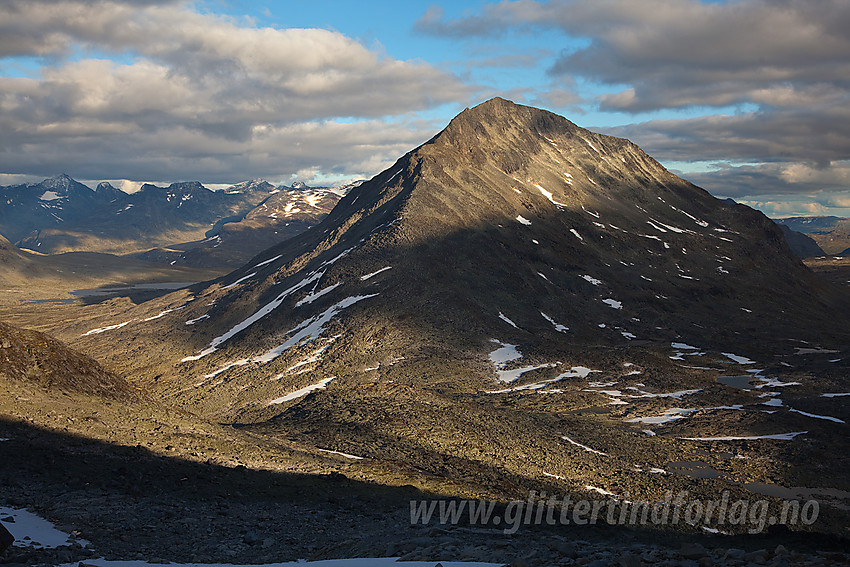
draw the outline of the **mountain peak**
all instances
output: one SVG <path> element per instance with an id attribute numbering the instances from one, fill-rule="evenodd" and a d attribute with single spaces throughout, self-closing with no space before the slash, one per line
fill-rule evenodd
<path id="1" fill-rule="evenodd" d="M 100 182 L 95 189 L 95 194 L 102 195 L 108 197 L 119 197 L 125 194 L 122 190 L 115 187 L 109 182 Z"/>
<path id="2" fill-rule="evenodd" d="M 44 180 L 37 185 L 39 185 L 45 188 L 65 192 L 69 191 L 73 187 L 90 189 L 86 186 L 78 182 L 65 173 L 63 173 Z"/>
<path id="3" fill-rule="evenodd" d="M 168 190 L 183 191 L 194 191 L 203 190 L 210 191 L 205 187 L 198 181 L 187 181 L 185 182 L 176 182 L 169 185 Z"/>
<path id="4" fill-rule="evenodd" d="M 467 113 L 478 114 L 488 114 L 493 115 L 514 113 L 523 111 L 523 109 L 539 112 L 545 112 L 543 110 L 518 104 L 512 101 L 499 97 L 494 97 L 465 110 L 461 115 Z"/>
<path id="5" fill-rule="evenodd" d="M 471 108 L 467 108 L 453 119 L 446 128 L 429 142 L 437 146 L 450 147 L 459 152 L 463 160 L 478 166 L 489 161 L 508 174 L 522 168 L 531 155 L 539 154 L 555 143 L 560 150 L 573 149 L 580 151 L 589 145 L 599 147 L 603 138 L 614 140 L 618 139 L 602 136 L 580 128 L 565 118 L 545 110 L 517 104 L 505 99 L 496 97 Z M 593 157 L 598 163 L 600 157 L 597 152 Z"/>
<path id="6" fill-rule="evenodd" d="M 573 128 L 579 128 L 574 124 L 563 117 L 542 109 L 515 103 L 509 100 L 499 97 L 494 97 L 471 108 L 467 108 L 452 120 L 448 128 L 454 123 L 473 123 L 477 122 L 513 124 L 538 129 L 547 124 L 558 124 L 562 127 Z"/>
<path id="7" fill-rule="evenodd" d="M 260 191 L 269 192 L 275 189 L 273 185 L 264 179 L 260 178 L 256 178 L 251 180 L 245 181 L 232 185 L 224 190 L 227 194 L 234 194 L 253 191 Z"/>
<path id="8" fill-rule="evenodd" d="M 409 154 L 407 171 L 392 182 L 397 185 L 406 183 L 411 188 L 404 215 L 411 225 L 408 235 L 416 240 L 432 238 L 442 231 L 481 227 L 532 214 L 545 218 L 566 210 L 576 211 L 586 222 L 588 215 L 584 210 L 616 209 L 634 219 L 643 214 L 628 201 L 650 211 L 659 198 L 668 199 L 670 192 L 687 193 L 687 199 L 704 202 L 708 194 L 677 178 L 638 147 L 625 139 L 595 133 L 577 126 L 565 118 L 544 110 L 516 104 L 502 98 L 495 98 L 459 113 L 443 131 Z M 427 218 L 428 222 L 414 222 L 412 212 Z M 434 180 L 430 182 L 412 184 L 416 178 Z M 397 165 L 385 172 L 389 179 Z"/>
<path id="9" fill-rule="evenodd" d="M 75 180 L 65 173 L 61 173 L 45 180 L 44 183 L 50 182 L 57 183 L 68 183 Z"/>

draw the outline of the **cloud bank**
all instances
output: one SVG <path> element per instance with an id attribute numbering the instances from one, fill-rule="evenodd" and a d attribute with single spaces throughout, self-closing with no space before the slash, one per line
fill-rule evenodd
<path id="1" fill-rule="evenodd" d="M 339 173 L 353 175 L 369 173 L 432 135 L 433 126 L 417 121 L 414 112 L 469 98 L 472 90 L 455 76 L 421 61 L 401 61 L 386 57 L 339 33 L 322 29 L 280 29 L 255 27 L 252 22 L 204 13 L 184 2 L 10 0 L 0 4 L 0 61 L 7 67 L 24 57 L 41 63 L 36 76 L 2 76 L 0 84 L 0 172 L 48 176 L 63 170 L 82 178 L 183 179 L 222 182 L 282 174 Z"/>

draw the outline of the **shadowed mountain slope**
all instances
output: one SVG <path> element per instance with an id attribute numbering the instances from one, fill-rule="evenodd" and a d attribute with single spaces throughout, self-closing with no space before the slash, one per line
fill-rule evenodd
<path id="1" fill-rule="evenodd" d="M 782 230 L 783 234 L 791 249 L 797 256 L 804 259 L 807 258 L 825 256 L 826 254 L 824 250 L 820 248 L 816 241 L 808 235 L 791 229 L 786 224 L 778 223 L 779 228 Z"/>

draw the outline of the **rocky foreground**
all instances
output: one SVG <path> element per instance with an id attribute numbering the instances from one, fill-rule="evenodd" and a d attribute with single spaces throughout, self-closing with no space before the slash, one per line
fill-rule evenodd
<path id="1" fill-rule="evenodd" d="M 173 458 L 160 456 L 141 446 L 121 447 L 37 427 L 30 423 L 5 419 L 0 425 L 0 485 L 0 506 L 26 508 L 55 523 L 57 528 L 72 535 L 71 544 L 51 549 L 12 547 L 0 556 L 0 565 L 34 565 L 85 564 L 96 559 L 189 563 L 265 564 L 286 561 L 362 557 L 400 557 L 402 561 L 473 561 L 518 566 L 581 565 L 677 565 L 836 565 L 850 562 L 843 540 L 821 535 L 772 530 L 764 534 L 741 536 L 687 534 L 606 526 L 523 526 L 513 535 L 492 527 L 441 524 L 435 519 L 426 525 L 410 523 L 410 501 L 439 498 L 410 486 L 389 487 L 365 484 L 334 470 L 334 455 L 329 455 L 324 474 L 301 474 L 192 461 L 191 456 Z M 72 430 L 80 427 L 71 416 L 64 417 Z M 91 543 L 85 548 L 77 539 Z"/>

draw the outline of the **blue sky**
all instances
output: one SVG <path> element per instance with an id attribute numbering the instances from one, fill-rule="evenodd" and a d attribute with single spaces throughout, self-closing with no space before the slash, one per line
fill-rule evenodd
<path id="1" fill-rule="evenodd" d="M 462 109 L 497 95 L 564 115 L 582 127 L 631 139 L 668 167 L 718 196 L 732 197 L 775 216 L 810 214 L 850 215 L 850 4 L 843 0 L 740 0 L 728 3 L 685 0 L 559 0 L 395 2 L 292 1 L 70 0 L 9 0 L 0 5 L 0 177 L 0 184 L 37 180 L 63 171 L 86 182 L 109 180 L 129 191 L 144 183 L 197 179 L 213 187 L 260 176 L 278 184 L 301 180 L 314 184 L 370 177 L 437 132 Z"/>

